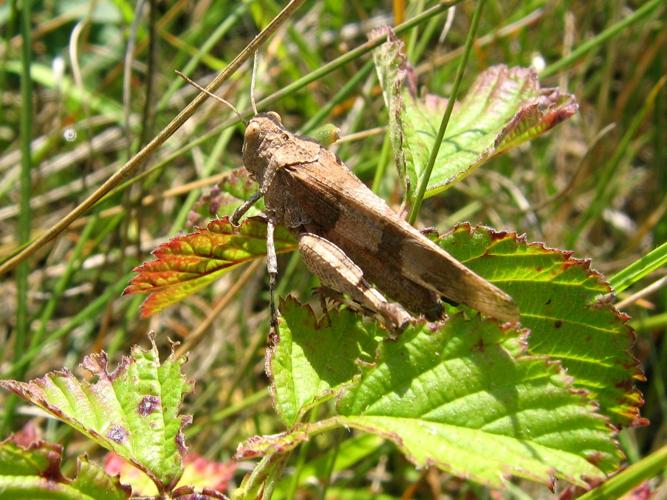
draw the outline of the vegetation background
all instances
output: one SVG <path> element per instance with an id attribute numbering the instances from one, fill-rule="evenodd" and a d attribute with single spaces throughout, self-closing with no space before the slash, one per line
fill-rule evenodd
<path id="1" fill-rule="evenodd" d="M 160 242 L 207 220 L 211 190 L 232 169 L 241 166 L 242 125 L 221 129 L 231 113 L 211 99 L 142 168 L 142 174 L 76 221 L 57 241 L 41 248 L 21 270 L 0 277 L 0 374 L 24 380 L 64 366 L 74 368 L 84 355 L 104 348 L 114 360 L 134 344 L 147 344 L 146 331 L 155 329 L 159 346 L 168 349 L 168 339 L 179 340 L 191 354 L 187 372 L 198 382 L 185 411 L 196 416 L 187 433 L 191 448 L 212 459 L 227 461 L 242 438 L 281 431 L 268 395 L 263 356 L 267 330 L 266 272 L 261 264 L 235 270 L 211 288 L 147 320 L 138 315 L 142 298 L 120 296 L 135 268 Z M 544 86 L 557 86 L 577 97 L 580 113 L 539 139 L 491 162 L 453 189 L 426 201 L 420 222 L 443 231 L 464 220 L 523 233 L 529 238 L 592 259 L 592 267 L 610 277 L 667 240 L 667 101 L 665 93 L 667 34 L 664 1 L 488 0 L 462 86 L 464 92 L 478 73 L 494 63 L 535 67 Z M 29 23 L 22 19 L 18 0 L 0 4 L 0 96 L 0 258 L 6 258 L 19 244 L 43 233 L 104 181 L 185 106 L 197 91 L 175 75 L 177 69 L 204 83 L 223 68 L 282 7 L 275 1 L 153 0 L 34 0 Z M 337 154 L 367 182 L 390 160 L 383 152 L 386 113 L 378 83 L 364 55 L 305 85 L 302 78 L 366 41 L 370 29 L 410 18 L 433 1 L 307 2 L 261 51 L 255 91 L 259 99 L 290 87 L 295 90 L 266 107 L 279 112 L 290 130 L 332 121 L 346 134 L 369 132 L 337 146 Z M 646 373 L 644 416 L 652 421 L 649 427 L 623 431 L 620 439 L 631 464 L 665 446 L 667 399 L 664 382 L 667 365 L 665 271 L 663 267 L 618 297 L 638 334 L 635 352 Z M 336 484 L 374 494 L 483 494 L 480 488 L 434 471 L 417 471 L 388 443 L 373 450 Z M 403 36 L 422 88 L 448 96 L 475 5 L 466 0 L 457 6 L 444 40 L 440 39 L 448 14 L 440 15 Z M 296 257 L 281 256 L 279 293 L 309 298 L 314 281 Z M 246 65 L 218 93 L 241 108 L 248 108 L 251 70 Z M 21 426 L 30 412 L 2 393 L 2 437 Z M 50 420 L 42 422 L 48 440 L 66 443 L 72 454 L 89 445 L 69 429 Z M 324 437 L 304 446 L 293 465 L 298 469 L 330 447 Z M 390 163 L 380 192 L 397 207 L 401 193 Z M 32 77 L 27 79 L 22 61 L 29 55 Z M 630 296 L 652 285 L 643 297 Z"/>

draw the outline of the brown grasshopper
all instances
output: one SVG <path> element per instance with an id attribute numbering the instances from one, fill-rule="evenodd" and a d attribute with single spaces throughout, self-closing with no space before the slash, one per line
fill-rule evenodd
<path id="1" fill-rule="evenodd" d="M 410 313 L 422 315 L 432 321 L 441 318 L 443 311 L 440 297 L 444 296 L 451 301 L 465 304 L 489 316 L 505 321 L 518 321 L 518 311 L 511 297 L 463 265 L 400 217 L 364 184 L 331 152 L 312 139 L 297 136 L 285 129 L 277 112 L 257 114 L 246 126 L 242 151 L 244 164 L 260 187 L 257 193 L 236 210 L 231 221 L 236 224 L 240 218 L 259 198 L 264 197 L 268 220 L 267 239 L 267 264 L 272 294 L 277 274 L 277 260 L 273 239 L 274 225 L 281 224 L 293 231 L 298 238 L 300 252 L 308 269 L 319 278 L 324 286 L 347 295 L 365 307 L 381 315 L 392 329 L 401 331 L 412 318 Z M 276 315 L 272 305 L 273 322 Z"/>

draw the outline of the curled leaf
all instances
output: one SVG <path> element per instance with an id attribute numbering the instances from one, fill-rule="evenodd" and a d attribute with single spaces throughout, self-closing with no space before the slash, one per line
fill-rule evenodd
<path id="1" fill-rule="evenodd" d="M 520 144 L 535 138 L 574 114 L 579 109 L 573 95 L 560 93 L 556 88 L 541 88 L 535 71 L 528 68 L 499 65 L 490 68 L 480 74 L 461 102 L 456 103 L 434 165 L 425 196 L 430 197 L 446 189 L 495 156 L 499 155 Z M 417 98 L 414 93 L 401 87 L 411 73 L 405 67 L 402 42 L 390 36 L 388 41 L 376 49 L 374 57 L 389 113 L 390 136 L 399 171 L 404 178 L 409 199 L 414 198 L 416 188 L 428 162 L 447 103 L 446 99 L 436 95 L 427 95 L 423 98 Z"/>

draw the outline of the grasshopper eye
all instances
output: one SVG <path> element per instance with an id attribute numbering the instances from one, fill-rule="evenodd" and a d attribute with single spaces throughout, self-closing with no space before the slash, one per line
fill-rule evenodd
<path id="1" fill-rule="evenodd" d="M 268 111 L 266 114 L 267 117 L 278 124 L 282 124 L 281 118 L 279 114 L 273 111 Z"/>
<path id="2" fill-rule="evenodd" d="M 261 130 L 261 126 L 255 121 L 251 120 L 246 129 L 244 135 L 244 139 L 246 142 L 255 140 L 259 134 Z"/>

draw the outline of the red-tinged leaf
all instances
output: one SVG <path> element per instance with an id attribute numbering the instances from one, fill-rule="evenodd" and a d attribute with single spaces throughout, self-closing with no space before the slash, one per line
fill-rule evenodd
<path id="1" fill-rule="evenodd" d="M 239 200 L 247 200 L 257 191 L 258 187 L 256 182 L 251 177 L 249 172 L 245 167 L 241 167 L 230 172 L 228 176 L 223 179 L 219 184 L 219 189 L 223 192 Z M 258 209 L 262 209 L 264 205 L 263 200 L 261 199 L 253 206 Z"/>
<path id="2" fill-rule="evenodd" d="M 535 72 L 528 68 L 499 65 L 490 68 L 480 74 L 461 102 L 456 103 L 438 153 L 425 195 L 430 197 L 446 189 L 492 158 L 522 143 L 535 138 L 574 114 L 578 107 L 573 95 L 559 93 L 558 89 L 542 88 Z M 406 60 L 402 42 L 386 30 L 381 36 L 388 36 L 388 41 L 374 51 L 374 60 L 389 112 L 389 130 L 395 158 L 400 174 L 404 178 L 409 199 L 413 198 L 434 146 L 440 122 L 447 106 L 447 99 L 430 93 L 423 98 L 415 98 L 414 74 Z M 402 88 L 406 82 L 408 89 Z"/>
<path id="3" fill-rule="evenodd" d="M 223 493 L 227 491 L 231 480 L 236 470 L 237 464 L 231 461 L 225 462 L 218 462 L 207 459 L 194 453 L 188 453 L 184 459 L 184 468 L 183 473 L 175 489 L 183 494 L 182 488 L 195 488 L 200 491 L 209 490 Z M 134 496 L 154 496 L 158 494 L 156 486 L 146 474 L 126 460 L 111 451 L 104 458 L 104 470 L 111 475 L 119 475 L 121 482 L 131 486 Z"/>
<path id="4" fill-rule="evenodd" d="M 237 463 L 232 461 L 222 462 L 213 461 L 194 453 L 189 453 L 185 459 L 185 469 L 180 484 L 192 486 L 203 489 L 211 489 L 220 492 L 224 492 L 228 490 L 229 484 L 234 475 L 237 467 Z"/>
<path id="5" fill-rule="evenodd" d="M 436 242 L 468 267 L 511 295 L 521 311 L 521 324 L 531 329 L 529 344 L 532 352 L 559 360 L 574 379 L 574 386 L 586 390 L 590 397 L 600 405 L 600 412 L 608 416 L 614 424 L 637 426 L 646 425 L 648 421 L 640 416 L 639 409 L 643 402 L 641 394 L 634 383 L 643 378 L 638 362 L 631 353 L 634 333 L 627 323 L 628 317 L 616 310 L 608 300 L 611 288 L 602 275 L 590 269 L 590 262 L 572 257 L 572 252 L 548 248 L 542 243 L 532 243 L 512 232 L 499 232 L 483 227 L 475 227 L 465 224 L 456 228 Z"/>
<path id="6" fill-rule="evenodd" d="M 67 369 L 49 372 L 45 376 L 26 382 L 0 379 L 0 387 L 12 391 L 25 400 L 33 403 L 107 449 L 112 450 L 129 460 L 151 477 L 161 492 L 167 491 L 177 483 L 182 473 L 182 456 L 185 451 L 183 427 L 191 421 L 191 416 L 179 414 L 184 395 L 193 387 L 180 370 L 186 359 L 173 354 L 161 363 L 154 340 L 151 336 L 152 349 L 147 350 L 134 345 L 130 357 L 122 357 L 117 368 L 110 370 L 106 353 L 102 351 L 85 357 L 81 366 L 96 381 L 79 380 Z"/>
<path id="7" fill-rule="evenodd" d="M 201 196 L 195 204 L 188 217 L 188 227 L 196 227 L 204 225 L 208 220 L 225 216 L 231 216 L 240 205 L 257 191 L 257 185 L 251 177 L 246 168 L 242 167 L 229 171 L 219 184 L 210 189 L 208 193 Z M 247 213 L 247 217 L 260 215 L 264 207 L 264 201 L 260 198 Z"/>
<path id="8" fill-rule="evenodd" d="M 35 422 L 35 420 L 28 420 L 21 430 L 15 433 L 11 436 L 11 440 L 15 443 L 23 447 L 27 447 L 35 442 L 42 441 L 42 433 L 40 428 Z"/>
<path id="9" fill-rule="evenodd" d="M 124 295 L 142 293 L 150 294 L 142 306 L 142 316 L 149 316 L 199 291 L 212 283 L 224 274 L 240 265 L 265 256 L 266 252 L 266 224 L 263 218 L 255 217 L 245 219 L 240 226 L 233 226 L 227 216 L 210 222 L 207 227 L 186 235 L 176 237 L 156 249 L 153 253 L 155 260 L 147 262 L 133 270 L 138 273 L 124 291 Z M 275 244 L 277 253 L 296 250 L 296 243 L 287 230 L 283 228 L 277 228 L 275 232 Z"/>

